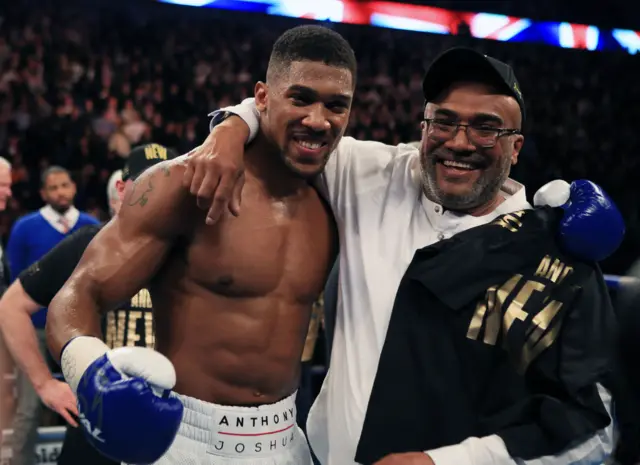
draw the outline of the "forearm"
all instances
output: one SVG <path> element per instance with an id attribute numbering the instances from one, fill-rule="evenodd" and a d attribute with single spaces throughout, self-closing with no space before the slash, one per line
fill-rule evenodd
<path id="1" fill-rule="evenodd" d="M 42 385 L 52 377 L 43 355 L 40 351 L 37 336 L 29 314 L 22 311 L 14 311 L 10 318 L 1 320 L 0 325 L 6 346 L 15 363 L 28 378 L 37 392 Z M 5 308 L 0 311 L 4 312 Z"/>
<path id="2" fill-rule="evenodd" d="M 227 126 L 234 127 L 239 130 L 246 131 L 246 136 L 243 140 L 248 144 L 255 138 L 259 129 L 259 114 L 255 105 L 253 98 L 247 98 L 240 104 L 215 111 L 208 115 L 213 117 L 210 122 L 210 131 L 213 131 L 215 128 Z"/>
<path id="3" fill-rule="evenodd" d="M 221 139 L 230 141 L 242 149 L 249 139 L 250 135 L 249 128 L 245 122 L 238 116 L 232 115 L 227 118 L 223 121 L 214 125 L 212 123 L 211 131 L 200 147 L 215 153 L 217 141 Z"/>
<path id="4" fill-rule="evenodd" d="M 472 437 L 467 439 L 459 444 L 443 447 L 426 452 L 431 458 L 435 465 L 457 465 L 461 464 L 470 465 L 515 465 L 516 463 L 510 456 L 501 438 L 496 435 L 481 438 Z"/>
<path id="5" fill-rule="evenodd" d="M 15 367 L 15 363 L 12 356 L 10 354 L 3 337 L 0 332 L 0 385 L 5 378 L 5 376 L 13 374 Z"/>
<path id="6" fill-rule="evenodd" d="M 499 436 L 493 435 L 481 438 L 469 438 L 459 444 L 443 447 L 426 452 L 436 465 L 564 465 L 568 464 L 575 465 L 602 464 L 611 453 L 612 449 L 611 427 L 601 430 L 585 441 L 571 447 L 556 455 L 549 455 L 528 460 L 516 460 L 510 456 L 505 444 Z"/>
<path id="7" fill-rule="evenodd" d="M 228 117 L 223 121 L 216 124 L 212 122 L 210 129 L 212 130 L 205 141 L 210 141 L 214 139 L 214 129 L 216 134 L 221 131 L 225 131 L 225 134 L 236 137 L 244 142 L 249 143 L 250 141 L 250 128 L 240 116 L 233 114 Z"/>
<path id="8" fill-rule="evenodd" d="M 0 301 L 0 327 L 6 347 L 14 362 L 29 379 L 37 390 L 52 377 L 40 349 L 36 333 L 30 316 L 41 307 L 29 297 L 24 290 L 18 279 L 9 288 Z"/>
<path id="9" fill-rule="evenodd" d="M 101 308 L 99 295 L 95 286 L 81 279 L 68 281 L 52 301 L 49 307 L 46 326 L 47 344 L 51 353 L 56 360 L 60 361 L 62 349 L 73 338 L 79 336 L 90 336 L 102 338 L 100 320 L 101 322 Z"/>

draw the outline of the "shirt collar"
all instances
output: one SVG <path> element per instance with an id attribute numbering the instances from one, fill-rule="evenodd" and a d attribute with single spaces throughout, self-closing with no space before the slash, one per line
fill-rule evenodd
<path id="1" fill-rule="evenodd" d="M 421 195 L 421 201 L 430 222 L 436 230 L 446 230 L 455 229 L 464 222 L 465 229 L 490 222 L 498 216 L 515 211 L 527 209 L 532 209 L 531 205 L 527 202 L 525 187 L 521 184 L 514 180 L 509 178 L 505 182 L 501 188 L 500 193 L 505 199 L 494 211 L 482 216 L 474 216 L 462 213 L 446 210 L 439 204 L 428 199 L 425 195 Z"/>
<path id="2" fill-rule="evenodd" d="M 62 215 L 55 210 L 49 205 L 47 204 L 39 210 L 40 213 L 47 222 L 55 229 L 62 233 L 66 233 L 62 224 L 60 219 L 64 218 L 68 226 L 68 230 L 71 230 L 76 224 L 79 218 L 79 212 L 73 205 Z"/>

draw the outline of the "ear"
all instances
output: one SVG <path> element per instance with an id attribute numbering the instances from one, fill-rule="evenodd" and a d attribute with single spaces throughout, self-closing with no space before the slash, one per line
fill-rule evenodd
<path id="1" fill-rule="evenodd" d="M 117 196 L 120 202 L 124 201 L 125 191 L 127 186 L 127 182 L 121 180 L 117 180 L 115 184 L 115 187 L 117 192 Z M 115 199 L 111 199 L 112 203 L 116 203 L 118 201 Z"/>
<path id="2" fill-rule="evenodd" d="M 47 203 L 46 196 L 46 192 L 44 188 L 41 188 L 40 190 L 40 194 L 43 201 L 43 202 Z"/>
<path id="3" fill-rule="evenodd" d="M 422 120 L 420 124 L 420 128 L 423 135 L 423 138 L 426 137 L 426 132 L 428 128 L 427 120 L 428 118 L 432 118 L 435 110 L 434 109 L 434 104 L 429 102 L 428 101 L 425 105 L 422 116 Z"/>
<path id="4" fill-rule="evenodd" d="M 518 161 L 518 157 L 524 143 L 524 136 L 522 135 L 515 135 L 511 156 L 511 163 L 512 165 L 516 165 Z"/>
<path id="5" fill-rule="evenodd" d="M 254 90 L 255 102 L 257 108 L 259 112 L 263 112 L 266 110 L 268 103 L 268 85 L 262 81 L 258 81 L 255 86 Z"/>

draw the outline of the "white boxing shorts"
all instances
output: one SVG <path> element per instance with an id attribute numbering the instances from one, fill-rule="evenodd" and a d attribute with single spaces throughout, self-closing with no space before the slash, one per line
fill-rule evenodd
<path id="1" fill-rule="evenodd" d="M 305 436 L 296 423 L 296 392 L 287 398 L 274 404 L 263 405 L 258 407 L 238 407 L 217 405 L 182 395 L 174 394 L 184 404 L 184 415 L 176 439 L 167 452 L 154 465 L 312 465 L 311 455 Z"/>

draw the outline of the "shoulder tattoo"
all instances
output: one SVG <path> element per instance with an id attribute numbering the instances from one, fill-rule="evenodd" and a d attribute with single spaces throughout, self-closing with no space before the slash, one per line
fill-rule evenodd
<path id="1" fill-rule="evenodd" d="M 148 196 L 153 190 L 153 175 L 145 179 L 137 179 L 134 183 L 131 191 L 128 197 L 127 204 L 130 206 L 140 205 L 142 208 L 146 205 L 148 201 Z"/>
<path id="2" fill-rule="evenodd" d="M 129 206 L 133 206 L 138 205 L 143 207 L 147 204 L 149 199 L 148 196 L 154 189 L 154 177 L 156 176 L 157 172 L 149 175 L 140 177 L 134 181 L 131 191 L 126 201 Z M 160 169 L 165 177 L 169 177 L 171 173 L 170 165 L 166 164 L 163 164 Z"/>
<path id="3" fill-rule="evenodd" d="M 158 173 L 157 171 L 147 175 L 143 175 L 135 180 L 127 197 L 126 201 L 127 205 L 132 206 L 138 205 L 143 207 L 149 202 L 149 195 L 154 191 L 154 179 Z M 163 163 L 160 169 L 164 177 L 169 177 L 171 173 L 171 168 L 169 164 Z"/>

